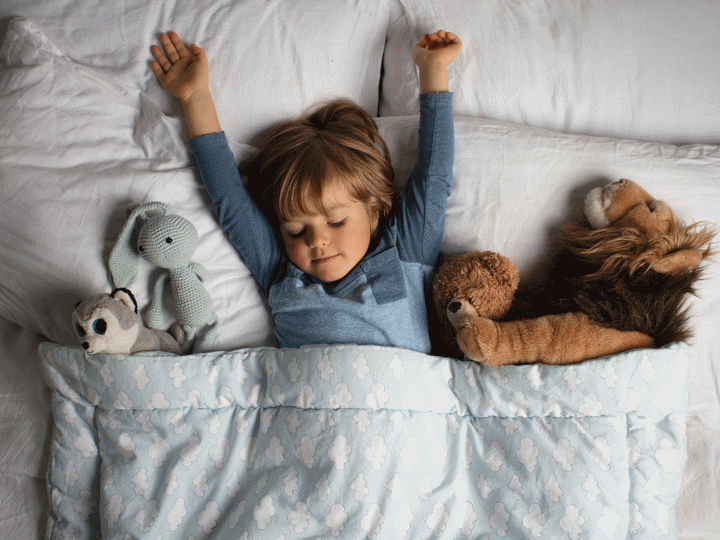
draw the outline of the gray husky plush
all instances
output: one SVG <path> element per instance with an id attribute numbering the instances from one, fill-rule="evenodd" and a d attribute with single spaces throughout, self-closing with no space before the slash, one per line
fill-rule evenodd
<path id="1" fill-rule="evenodd" d="M 142 351 L 162 351 L 181 354 L 180 341 L 184 340 L 182 329 L 175 325 L 170 329 L 171 333 L 147 328 L 143 325 L 134 296 L 127 288 L 117 288 L 110 294 L 101 294 L 89 297 L 78 304 L 72 316 L 73 325 L 83 347 L 90 355 L 102 352 L 114 354 L 130 354 Z"/>

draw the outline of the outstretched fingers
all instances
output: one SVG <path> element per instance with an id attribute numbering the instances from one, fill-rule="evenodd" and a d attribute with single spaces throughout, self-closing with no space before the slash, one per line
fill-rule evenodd
<path id="1" fill-rule="evenodd" d="M 167 72 L 172 67 L 172 63 L 168 59 L 163 53 L 159 46 L 152 46 L 151 51 L 156 60 L 151 63 L 151 67 L 156 75 L 160 76 Z"/>
<path id="2" fill-rule="evenodd" d="M 170 34 L 160 33 L 160 41 L 170 62 L 173 63 L 177 61 L 180 57 L 175 44 L 170 36 L 174 33 L 170 31 Z M 176 40 L 179 40 L 179 37 L 176 37 Z"/>
<path id="3" fill-rule="evenodd" d="M 192 57 L 194 55 L 192 53 L 181 39 L 178 34 L 174 32 L 169 33 L 170 42 L 178 58 L 188 57 Z"/>
<path id="4" fill-rule="evenodd" d="M 151 47 L 151 51 L 156 60 L 150 64 L 157 76 L 163 73 L 167 73 L 178 60 L 189 57 L 194 58 L 193 52 L 187 48 L 178 35 L 174 31 L 168 34 L 162 33 L 160 37 L 162 48 L 156 45 Z"/>

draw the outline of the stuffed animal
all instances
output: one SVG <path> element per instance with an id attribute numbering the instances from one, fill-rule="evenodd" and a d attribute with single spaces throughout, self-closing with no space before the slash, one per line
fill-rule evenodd
<path id="1" fill-rule="evenodd" d="M 165 270 L 155 283 L 151 304 L 146 315 L 146 323 L 152 328 L 160 328 L 163 323 L 163 298 L 168 291 L 172 294 L 179 322 L 185 332 L 186 340 L 183 344 L 183 353 L 209 351 L 217 334 L 218 322 L 211 298 L 203 284 L 206 273 L 204 266 L 189 261 L 198 244 L 198 236 L 195 227 L 187 220 L 173 213 L 167 205 L 156 201 L 140 205 L 129 205 L 127 221 L 110 255 L 109 264 L 112 279 L 116 287 L 128 287 L 134 280 L 138 270 L 140 256 L 153 265 Z"/>
<path id="2" fill-rule="evenodd" d="M 455 328 L 457 344 L 467 358 L 488 366 L 540 362 L 552 364 L 568 364 L 636 348 L 659 347 L 675 341 L 686 341 L 691 337 L 686 302 L 703 270 L 702 263 L 712 254 L 711 243 L 714 231 L 700 224 L 685 225 L 665 202 L 656 200 L 637 184 L 629 180 L 620 181 L 591 191 L 586 199 L 585 212 L 588 224 L 564 227 L 564 255 L 555 269 L 550 289 L 555 293 L 552 304 L 563 307 L 565 312 L 518 320 L 494 321 L 486 314 L 484 305 L 473 300 L 471 292 L 487 285 L 464 278 L 454 266 L 440 267 L 434 281 L 457 278 L 459 291 L 455 297 L 436 293 L 436 302 L 447 309 L 438 311 Z"/>
<path id="3" fill-rule="evenodd" d="M 90 354 L 105 352 L 115 354 L 131 354 L 142 351 L 162 351 L 180 354 L 181 348 L 178 341 L 182 339 L 182 333 L 176 328 L 171 329 L 174 335 L 167 332 L 146 328 L 142 323 L 134 296 L 128 289 L 118 288 L 110 294 L 100 294 L 89 297 L 77 304 L 72 316 L 73 326 L 80 340 L 82 347 Z"/>
<path id="4" fill-rule="evenodd" d="M 519 272 L 517 266 L 505 256 L 491 251 L 477 251 L 448 256 L 433 277 L 433 298 L 439 319 L 438 335 L 433 346 L 435 354 L 445 356 L 457 356 L 463 354 L 455 339 L 456 331 L 447 317 L 447 313 L 455 313 L 470 306 L 477 306 L 478 314 L 489 319 L 499 319 L 505 316 L 511 308 L 519 281 Z"/>

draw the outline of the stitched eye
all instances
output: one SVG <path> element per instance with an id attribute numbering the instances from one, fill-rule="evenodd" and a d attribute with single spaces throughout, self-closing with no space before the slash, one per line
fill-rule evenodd
<path id="1" fill-rule="evenodd" d="M 144 252 L 144 248 L 141 244 L 139 247 L 138 245 L 138 249 L 140 252 Z"/>
<path id="2" fill-rule="evenodd" d="M 166 238 L 165 240 L 167 244 L 171 244 L 173 241 L 174 240 L 170 237 Z"/>
<path id="3" fill-rule="evenodd" d="M 83 327 L 79 325 L 77 325 L 76 328 L 76 330 L 78 334 L 80 337 L 84 337 L 86 335 L 85 331 Z"/>
<path id="4" fill-rule="evenodd" d="M 106 334 L 105 333 L 107 329 L 107 324 L 105 320 L 103 319 L 98 319 L 93 322 L 93 323 L 92 327 L 94 332 L 100 335 Z"/>

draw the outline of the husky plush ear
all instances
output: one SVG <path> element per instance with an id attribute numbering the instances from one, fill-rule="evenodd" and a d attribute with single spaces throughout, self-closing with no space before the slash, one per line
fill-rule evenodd
<path id="1" fill-rule="evenodd" d="M 138 307 L 137 302 L 133 294 L 129 289 L 125 288 L 115 288 L 111 294 L 112 298 L 120 301 L 124 304 L 136 314 L 138 313 Z"/>
<path id="2" fill-rule="evenodd" d="M 127 207 L 127 220 L 110 255 L 108 264 L 113 284 L 116 288 L 127 287 L 133 283 L 137 274 L 140 256 L 137 250 L 137 240 L 142 228 L 147 221 L 150 213 L 159 211 L 165 214 L 171 213 L 168 206 L 159 202 L 151 202 L 140 205 L 134 204 Z"/>

